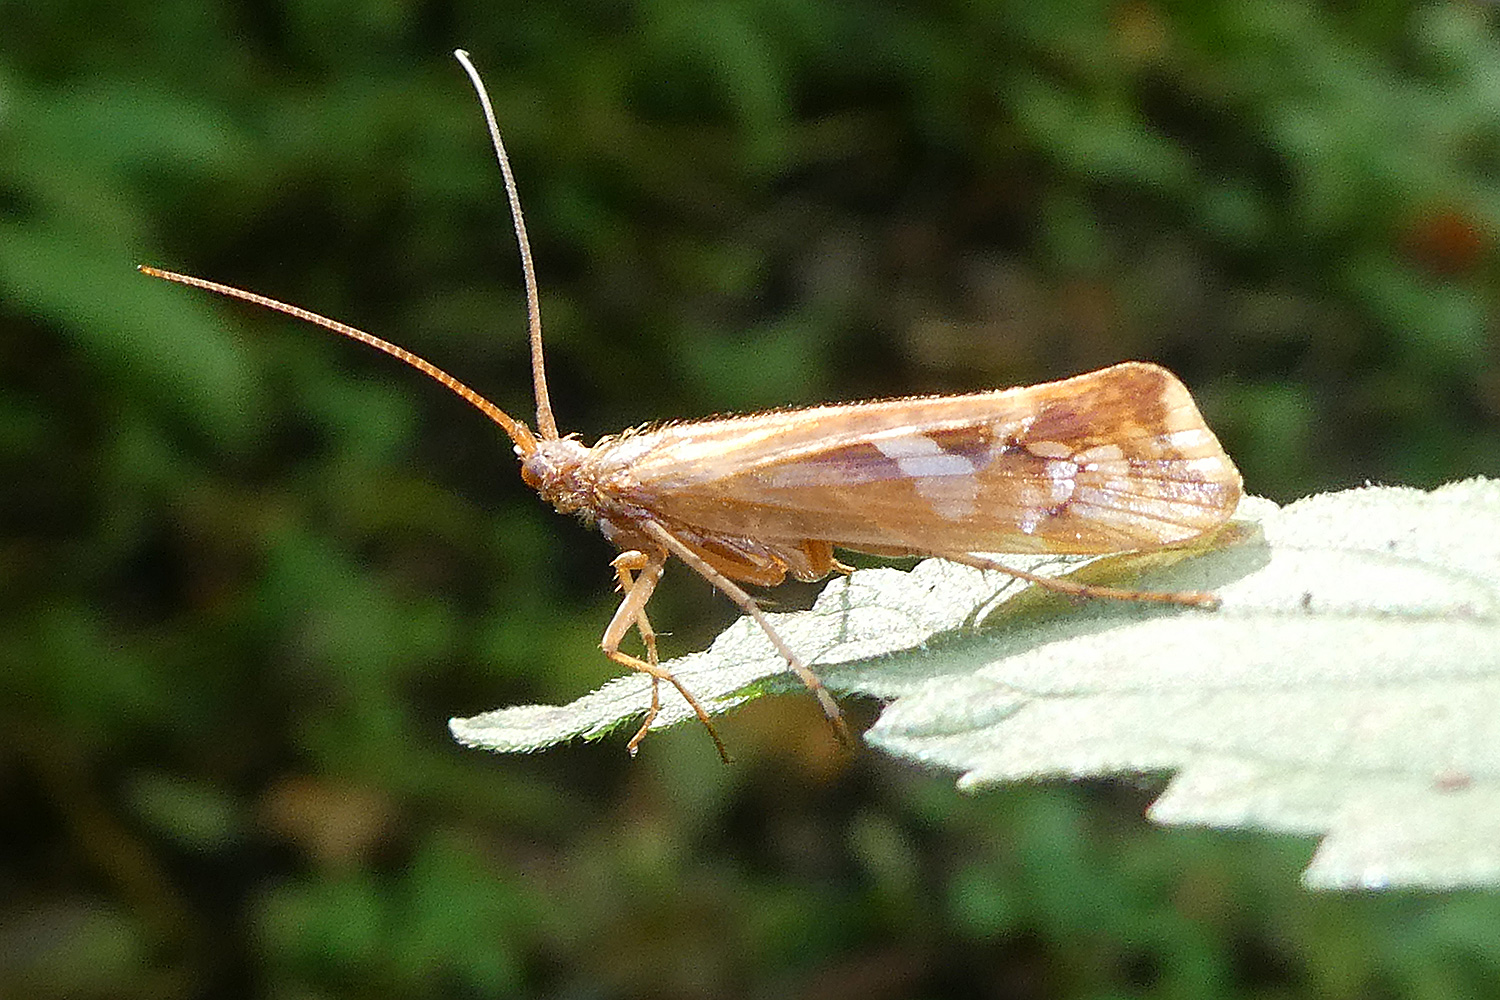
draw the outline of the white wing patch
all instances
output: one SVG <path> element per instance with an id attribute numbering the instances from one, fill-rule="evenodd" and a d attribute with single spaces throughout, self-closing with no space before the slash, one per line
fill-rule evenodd
<path id="1" fill-rule="evenodd" d="M 948 520 L 958 520 L 973 516 L 977 511 L 978 481 L 975 475 L 977 468 L 971 458 L 945 450 L 928 436 L 906 436 L 873 440 L 874 447 L 884 456 L 895 462 L 902 475 L 913 480 L 919 493 L 931 504 L 935 513 Z"/>

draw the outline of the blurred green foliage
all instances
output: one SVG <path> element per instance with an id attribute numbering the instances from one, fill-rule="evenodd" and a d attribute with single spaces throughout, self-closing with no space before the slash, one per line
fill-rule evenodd
<path id="1" fill-rule="evenodd" d="M 138 261 L 178 267 L 308 306 L 404 343 L 527 416 L 523 304 L 502 196 L 472 96 L 448 50 L 470 48 L 493 90 L 533 231 L 559 420 L 588 439 L 642 421 L 813 401 L 1027 383 L 1134 356 L 1168 363 L 1191 385 L 1255 491 L 1279 499 L 1367 480 L 1423 485 L 1500 469 L 1500 369 L 1496 369 L 1500 196 L 1500 34 L 1495 7 L 1478 3 L 824 3 L 813 0 L 655 0 L 561 4 L 351 2 L 104 4 L 0 5 L 0 994 L 35 997 L 633 996 L 996 997 L 1480 996 L 1500 972 L 1500 903 L 1490 897 L 1310 898 L 1294 882 L 1310 843 L 1151 830 L 1138 818 L 1147 794 L 1122 784 L 1010 789 L 966 800 L 949 779 L 832 748 L 814 707 L 794 698 L 748 709 L 723 724 L 740 764 L 722 768 L 701 731 L 657 734 L 631 762 L 618 740 L 529 758 L 495 759 L 451 746 L 443 720 L 511 701 L 569 699 L 610 673 L 594 646 L 612 607 L 604 542 L 542 508 L 516 477 L 508 447 L 483 420 L 408 370 L 316 331 L 135 275 Z M 695 647 L 730 614 L 679 570 L 652 607 L 672 653 Z"/>

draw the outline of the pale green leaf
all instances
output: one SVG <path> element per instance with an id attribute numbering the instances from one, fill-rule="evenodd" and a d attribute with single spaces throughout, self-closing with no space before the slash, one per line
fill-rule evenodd
<path id="1" fill-rule="evenodd" d="M 1013 560 L 1017 566 L 1154 589 L 1212 589 L 1224 602 L 1217 612 L 1106 601 L 1081 604 L 1019 587 L 1005 577 L 931 559 L 909 572 L 870 569 L 830 584 L 810 611 L 770 617 L 836 693 L 857 693 L 890 701 L 865 740 L 888 753 L 960 772 L 965 789 L 1013 780 L 1157 772 L 1174 775 L 1149 814 L 1162 823 L 1261 828 L 1324 838 L 1305 879 L 1324 888 L 1500 884 L 1500 481 L 1471 480 L 1432 491 L 1371 487 L 1309 498 L 1286 507 L 1247 498 L 1227 536 L 1197 553 L 1080 560 Z M 461 742 L 496 750 L 533 750 L 577 736 L 595 737 L 638 719 L 650 701 L 647 679 L 629 675 L 567 706 L 507 708 L 450 724 Z M 703 652 L 671 661 L 672 669 L 714 712 L 797 684 L 754 625 L 742 619 Z M 661 726 L 691 717 L 679 697 L 664 688 Z"/>

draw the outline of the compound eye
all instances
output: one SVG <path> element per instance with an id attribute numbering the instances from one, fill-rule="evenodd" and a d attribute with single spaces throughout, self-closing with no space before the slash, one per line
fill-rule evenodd
<path id="1" fill-rule="evenodd" d="M 539 490 L 541 485 L 542 479 L 533 465 L 529 462 L 523 462 L 521 468 L 521 477 L 526 485 L 535 490 Z"/>

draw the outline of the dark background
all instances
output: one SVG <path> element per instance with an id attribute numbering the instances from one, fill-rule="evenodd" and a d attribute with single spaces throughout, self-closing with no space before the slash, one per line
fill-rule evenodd
<path id="1" fill-rule="evenodd" d="M 533 232 L 559 422 L 587 439 L 645 421 L 790 404 L 1030 383 L 1129 358 L 1160 360 L 1183 375 L 1255 492 L 1278 500 L 1373 481 L 1421 486 L 1500 470 L 1496 236 L 1500 209 L 1500 13 L 1488 3 L 1005 2 L 871 3 L 762 0 L 523 4 L 328 0 L 264 3 L 0 2 L 0 995 L 22 997 L 1207 997 L 1448 997 L 1491 993 L 1500 971 L 1500 901 L 1490 896 L 1311 896 L 1297 887 L 1312 841 L 1147 827 L 1140 813 L 1163 778 L 954 792 L 952 778 L 833 746 L 811 698 L 773 698 L 723 720 L 738 763 L 725 768 L 697 727 L 652 736 L 632 762 L 620 736 L 525 757 L 495 757 L 453 746 L 444 722 L 508 702 L 570 700 L 614 673 L 594 646 L 613 606 L 605 543 L 529 495 L 497 430 L 442 390 L 375 353 L 279 317 L 136 276 L 138 261 L 180 268 L 299 303 L 400 341 L 531 420 L 519 275 L 498 175 L 453 47 L 470 48 L 494 94 Z M 701 647 L 732 613 L 679 566 L 652 607 L 668 654 Z"/>

